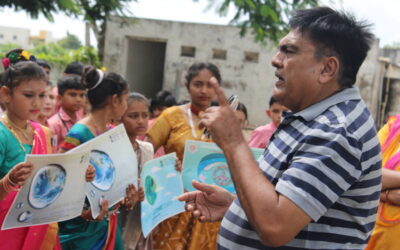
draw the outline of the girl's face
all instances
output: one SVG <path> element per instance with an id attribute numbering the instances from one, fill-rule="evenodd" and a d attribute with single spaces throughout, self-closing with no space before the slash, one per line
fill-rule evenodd
<path id="1" fill-rule="evenodd" d="M 191 103 L 195 106 L 201 109 L 204 109 L 210 106 L 211 103 L 215 96 L 215 92 L 212 86 L 209 82 L 210 78 L 214 76 L 213 75 L 208 69 L 203 69 L 194 77 L 191 80 L 188 85 L 188 91 L 191 99 Z"/>
<path id="2" fill-rule="evenodd" d="M 16 118 L 22 120 L 36 120 L 40 113 L 44 103 L 45 98 L 46 86 L 46 82 L 43 80 L 36 79 L 34 80 L 26 80 L 22 82 L 11 90 L 6 87 L 2 87 L 7 89 L 5 95 L 5 101 L 7 108 L 7 112 L 12 115 Z"/>
<path id="3" fill-rule="evenodd" d="M 148 105 L 145 101 L 136 100 L 131 102 L 130 103 L 126 112 L 122 118 L 122 122 L 123 122 L 128 134 L 131 135 L 136 136 L 145 135 L 145 134 L 147 130 L 149 117 L 150 115 Z"/>
<path id="4" fill-rule="evenodd" d="M 46 117 L 50 117 L 54 112 L 56 103 L 56 99 L 54 94 L 53 91 L 53 86 L 47 86 L 46 88 L 44 102 L 43 107 L 41 111 L 41 114 Z"/>

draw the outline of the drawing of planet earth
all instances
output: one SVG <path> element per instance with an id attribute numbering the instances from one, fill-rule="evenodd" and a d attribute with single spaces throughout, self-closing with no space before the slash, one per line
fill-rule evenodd
<path id="1" fill-rule="evenodd" d="M 157 198 L 157 194 L 156 190 L 157 186 L 155 181 L 153 177 L 149 175 L 145 177 L 145 184 L 144 189 L 146 198 L 149 204 L 153 205 L 155 202 Z"/>
<path id="2" fill-rule="evenodd" d="M 32 207 L 39 209 L 46 207 L 53 203 L 59 196 L 62 192 L 66 181 L 66 173 L 65 169 L 61 166 L 56 164 L 50 164 L 38 170 L 32 180 L 30 188 L 28 200 Z"/>
<path id="3" fill-rule="evenodd" d="M 90 163 L 95 169 L 96 176 L 92 183 L 95 187 L 103 191 L 108 191 L 112 186 L 115 180 L 116 176 L 115 166 L 114 165 L 112 160 L 109 156 L 109 155 L 104 152 L 97 150 L 92 150 L 90 156 Z"/>
<path id="4" fill-rule="evenodd" d="M 200 182 L 205 183 L 217 185 L 224 188 L 230 192 L 235 193 L 235 189 L 231 178 L 227 162 L 223 154 L 218 153 L 214 153 L 206 156 L 201 159 L 198 166 L 197 172 L 198 178 Z"/>

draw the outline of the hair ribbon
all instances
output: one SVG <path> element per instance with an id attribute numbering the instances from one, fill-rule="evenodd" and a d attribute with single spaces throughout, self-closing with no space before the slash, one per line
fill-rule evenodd
<path id="1" fill-rule="evenodd" d="M 91 88 L 88 90 L 92 90 L 98 87 L 103 80 L 104 78 L 104 72 L 102 70 L 98 69 L 96 69 L 99 75 L 99 78 L 95 85 Z"/>

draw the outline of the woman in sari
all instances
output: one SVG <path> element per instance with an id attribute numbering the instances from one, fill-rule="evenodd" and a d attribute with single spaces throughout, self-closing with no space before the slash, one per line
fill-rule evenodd
<path id="1" fill-rule="evenodd" d="M 105 73 L 100 70 L 90 66 L 85 69 L 83 82 L 88 90 L 87 96 L 91 106 L 91 111 L 86 117 L 76 123 L 70 130 L 61 144 L 61 152 L 67 151 L 96 137 L 111 128 L 110 124 L 114 121 L 119 121 L 127 108 L 128 86 L 126 80 L 116 73 Z M 93 218 L 87 201 L 81 216 L 67 221 L 60 222 L 60 239 L 63 249 L 83 250 L 89 249 L 93 250 L 102 249 L 109 250 L 118 249 L 123 249 L 123 243 L 117 214 L 121 204 L 119 203 L 113 207 L 108 212 L 108 201 L 103 201 L 101 205 L 102 212 L 97 218 Z M 128 209 L 132 208 L 139 199 L 135 187 L 131 184 L 127 189 L 127 197 L 125 197 L 123 206 Z M 89 182 L 90 176 L 94 177 L 88 170 L 86 175 Z M 109 214 L 106 220 L 106 214 Z"/>
<path id="2" fill-rule="evenodd" d="M 26 154 L 46 154 L 51 153 L 50 133 L 49 129 L 35 122 L 29 121 L 36 119 L 42 106 L 46 85 L 45 78 L 45 74 L 42 68 L 34 62 L 18 62 L 2 73 L 1 81 L 3 84 L 1 91 L 2 101 L 6 108 L 6 111 L 1 119 L 0 126 L 0 174 L 1 181 L 0 194 L 0 223 L 2 223 L 16 196 L 19 187 L 23 185 L 31 173 L 33 165 L 24 162 Z M 0 230 L 0 249 L 61 249 L 59 244 L 57 232 L 58 228 L 57 223 L 47 225 L 43 225 L 11 229 L 7 230 Z"/>
<path id="3" fill-rule="evenodd" d="M 389 117 L 389 121 L 379 131 L 378 135 L 382 149 L 382 189 L 380 202 L 375 227 L 366 249 L 370 250 L 375 249 L 398 249 L 400 242 L 399 238 L 400 232 L 400 115 Z"/>
<path id="4" fill-rule="evenodd" d="M 204 129 L 199 129 L 200 113 L 209 108 L 213 99 L 214 99 L 215 93 L 209 82 L 210 77 L 215 77 L 220 82 L 222 82 L 218 68 L 214 65 L 209 63 L 195 63 L 189 69 L 186 78 L 186 85 L 191 101 L 186 104 L 169 108 L 163 111 L 147 134 L 147 140 L 153 144 L 155 151 L 163 145 L 166 153 L 176 152 L 178 159 L 182 161 L 185 142 L 188 140 L 211 141 L 204 135 Z M 183 212 L 164 221 L 153 231 L 153 249 L 190 249 L 194 250 L 209 249 L 215 249 L 218 230 L 220 223 L 201 223 L 188 212 Z"/>

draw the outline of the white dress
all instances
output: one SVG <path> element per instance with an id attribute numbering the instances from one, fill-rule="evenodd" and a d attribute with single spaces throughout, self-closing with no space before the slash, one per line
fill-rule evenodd
<path id="1" fill-rule="evenodd" d="M 151 241 L 151 233 L 146 239 L 144 238 L 141 230 L 140 207 L 140 203 L 137 204 L 132 211 L 127 212 L 125 219 L 125 224 L 122 231 L 122 235 L 124 242 L 125 249 L 130 250 L 152 250 Z M 146 162 L 153 159 L 154 153 L 153 145 L 151 143 L 137 140 L 139 147 L 136 151 L 138 162 L 138 174 L 140 175 L 143 165 Z"/>

